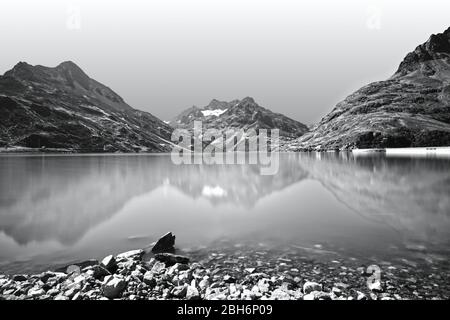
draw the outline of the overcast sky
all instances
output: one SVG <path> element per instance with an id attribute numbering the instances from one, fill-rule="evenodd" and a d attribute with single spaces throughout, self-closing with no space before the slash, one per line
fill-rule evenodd
<path id="1" fill-rule="evenodd" d="M 261 105 L 308 124 L 319 120 L 338 102 L 353 91 L 370 82 L 387 78 L 394 73 L 404 56 L 432 34 L 441 32 L 450 26 L 450 1 L 446 0 L 377 0 L 317 0 L 303 1 L 272 0 L 164 0 L 46 1 L 2 0 L 0 6 L 1 53 L 0 66 L 1 75 L 20 61 L 54 67 L 64 60 L 71 60 L 78 64 L 88 75 L 112 88 L 133 107 L 151 112 L 166 121 L 184 109 L 193 105 L 204 106 L 212 99 L 229 100 L 251 96 Z"/>

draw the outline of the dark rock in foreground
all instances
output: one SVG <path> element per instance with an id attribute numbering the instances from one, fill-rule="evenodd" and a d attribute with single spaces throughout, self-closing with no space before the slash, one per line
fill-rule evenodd
<path id="1" fill-rule="evenodd" d="M 170 253 L 159 253 L 155 255 L 155 259 L 159 261 L 164 262 L 166 265 L 171 266 L 177 263 L 185 264 L 189 263 L 189 258 L 184 256 L 172 254 Z"/>
<path id="2" fill-rule="evenodd" d="M 152 248 L 152 252 L 156 253 L 167 252 L 173 252 L 174 250 L 175 240 L 176 236 L 169 232 L 168 233 L 161 237 Z"/>

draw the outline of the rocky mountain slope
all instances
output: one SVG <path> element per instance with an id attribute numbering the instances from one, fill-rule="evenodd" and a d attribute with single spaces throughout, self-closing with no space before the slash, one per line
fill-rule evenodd
<path id="1" fill-rule="evenodd" d="M 395 74 L 387 80 L 369 84 L 349 96 L 341 102 L 308 133 L 289 145 L 285 146 L 287 150 L 297 150 L 313 148 L 333 149 L 338 148 L 372 148 L 397 147 L 450 146 L 450 28 L 443 33 L 431 36 L 428 41 L 418 47 L 406 56 Z"/>
<path id="2" fill-rule="evenodd" d="M 41 66 L 33 66 L 23 62 L 18 63 L 13 69 L 0 76 L 0 147 L 17 147 L 61 149 L 77 152 L 87 152 L 118 151 L 125 152 L 148 151 L 160 152 L 170 150 L 169 144 L 172 128 L 149 113 L 136 110 L 129 106 L 122 98 L 109 88 L 87 76 L 75 63 L 68 61 L 53 68 Z"/>
<path id="3" fill-rule="evenodd" d="M 176 128 L 193 129 L 194 121 L 202 121 L 202 125 L 203 129 L 213 128 L 223 131 L 230 129 L 238 130 L 241 129 L 245 130 L 254 129 L 280 129 L 280 137 L 295 138 L 302 136 L 308 129 L 304 124 L 289 118 L 281 114 L 273 112 L 260 106 L 251 97 L 247 97 L 241 100 L 235 100 L 228 102 L 213 100 L 205 107 L 200 107 L 194 106 L 186 110 L 172 120 L 169 124 Z"/>

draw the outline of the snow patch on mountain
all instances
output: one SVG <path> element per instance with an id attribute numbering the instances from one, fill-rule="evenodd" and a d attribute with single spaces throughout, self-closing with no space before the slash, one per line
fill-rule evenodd
<path id="1" fill-rule="evenodd" d="M 215 110 L 201 110 L 201 113 L 206 117 L 211 116 L 215 116 L 217 117 L 226 112 L 229 109 L 217 109 Z"/>

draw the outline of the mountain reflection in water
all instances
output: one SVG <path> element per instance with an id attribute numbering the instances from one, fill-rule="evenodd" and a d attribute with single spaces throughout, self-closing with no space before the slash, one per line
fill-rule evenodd
<path id="1" fill-rule="evenodd" d="M 168 155 L 132 155 L 0 156 L 0 261 L 12 261 L 32 255 L 49 255 L 58 249 L 82 257 L 89 254 L 100 255 L 114 247 L 126 248 L 132 246 L 125 238 L 141 233 L 153 239 L 170 229 L 177 232 L 177 241 L 186 244 L 213 241 L 220 237 L 267 239 L 281 239 L 292 242 L 341 242 L 342 247 L 356 241 L 368 248 L 376 241 L 382 246 L 392 240 L 413 241 L 431 245 L 447 245 L 450 238 L 450 159 L 390 158 L 383 156 L 356 158 L 349 154 L 313 154 L 281 154 L 279 172 L 272 176 L 261 176 L 258 165 L 173 165 Z"/>

